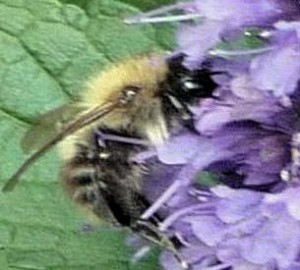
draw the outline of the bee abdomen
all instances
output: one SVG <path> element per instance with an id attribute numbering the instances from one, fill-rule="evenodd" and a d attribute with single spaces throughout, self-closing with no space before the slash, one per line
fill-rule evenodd
<path id="1" fill-rule="evenodd" d="M 100 219 L 106 220 L 115 225 L 119 225 L 119 223 L 112 214 L 103 196 L 103 191 L 106 187 L 106 184 L 96 177 L 96 168 L 90 167 L 84 167 L 80 168 L 74 167 L 70 166 L 65 167 L 65 170 L 63 174 L 63 180 L 65 188 L 67 192 L 72 200 L 87 212 L 92 214 Z"/>
<path id="2" fill-rule="evenodd" d="M 139 174 L 140 169 L 133 165 L 122 163 L 122 159 L 117 162 L 112 162 L 109 167 L 104 161 L 97 164 L 90 163 L 87 159 L 84 163 L 82 159 L 79 167 L 78 162 L 78 157 L 74 157 L 68 164 L 64 166 L 63 178 L 64 184 L 72 200 L 87 209 L 100 218 L 105 219 L 114 224 L 131 227 L 145 210 L 148 206 L 148 203 L 140 193 L 138 188 L 134 183 Z"/>
<path id="3" fill-rule="evenodd" d="M 88 168 L 69 168 L 65 170 L 63 177 L 64 183 L 67 190 L 69 194 L 73 200 L 79 203 L 85 203 L 92 202 L 93 200 L 93 195 L 89 195 L 90 192 L 93 188 L 93 184 L 95 177 L 95 173 L 94 169 Z"/>
<path id="4" fill-rule="evenodd" d="M 79 172 L 77 175 L 73 176 L 72 181 L 73 185 L 80 186 L 87 186 L 92 184 L 93 182 L 94 176 L 94 172 L 92 171 L 81 171 L 83 172 Z"/>

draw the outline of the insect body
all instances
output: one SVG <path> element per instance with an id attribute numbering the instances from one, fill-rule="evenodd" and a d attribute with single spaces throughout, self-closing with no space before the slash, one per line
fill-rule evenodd
<path id="1" fill-rule="evenodd" d="M 182 66 L 183 55 L 166 60 L 162 60 L 158 57 L 142 57 L 128 60 L 114 66 L 93 79 L 81 96 L 80 101 L 72 107 L 71 120 L 62 126 L 61 130 L 51 135 L 41 147 L 36 143 L 33 147 L 38 149 L 21 167 L 4 188 L 6 191 L 12 188 L 28 166 L 57 143 L 62 161 L 62 182 L 71 198 L 96 216 L 116 225 L 126 226 L 155 242 L 161 243 L 169 249 L 173 249 L 172 242 L 158 232 L 157 225 L 160 219 L 158 215 L 147 221 L 140 220 L 140 216 L 150 205 L 141 188 L 144 168 L 132 161 L 134 156 L 152 146 L 163 143 L 168 137 L 170 130 L 178 124 L 193 128 L 193 116 L 190 110 L 189 106 L 202 98 L 211 97 L 214 90 L 217 86 L 206 69 L 190 72 Z M 38 135 L 37 129 L 32 129 L 25 138 L 24 142 L 37 142 L 29 138 Z M 52 115 L 58 112 L 64 115 L 64 109 L 57 109 Z M 48 120 L 44 117 L 41 122 L 41 127 Z"/>
<path id="2" fill-rule="evenodd" d="M 133 157 L 140 152 L 146 150 L 149 145 L 157 145 L 167 139 L 170 128 L 180 122 L 189 126 L 193 118 L 188 105 L 201 97 L 210 97 L 216 85 L 207 74 L 201 77 L 197 74 L 188 73 L 181 64 L 180 58 L 173 59 L 168 62 L 157 62 L 162 60 L 145 58 L 126 61 L 105 72 L 98 78 L 91 82 L 89 88 L 82 96 L 82 102 L 84 106 L 91 107 L 114 100 L 122 93 L 125 98 L 133 100 L 126 104 L 124 100 L 124 106 L 116 109 L 87 127 L 82 129 L 63 140 L 59 146 L 63 163 L 63 180 L 72 198 L 80 203 L 85 205 L 98 215 L 103 217 L 103 212 L 113 223 L 132 227 L 149 205 L 141 192 L 141 183 L 144 169 L 132 161 Z M 110 139 L 101 141 L 101 133 L 109 134 Z M 128 138 L 127 142 L 113 138 Z M 130 143 L 130 139 L 136 138 L 136 143 Z M 203 81 L 206 85 L 204 89 Z"/>

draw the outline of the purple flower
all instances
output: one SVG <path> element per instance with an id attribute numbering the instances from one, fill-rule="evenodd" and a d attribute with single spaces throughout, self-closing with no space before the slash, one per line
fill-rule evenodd
<path id="1" fill-rule="evenodd" d="M 196 129 L 200 134 L 184 131 L 174 135 L 163 145 L 157 148 L 151 156 L 164 165 L 166 170 L 171 171 L 176 168 L 168 177 L 167 184 L 155 194 L 150 191 L 167 182 L 162 174 L 149 176 L 155 178 L 155 188 L 149 184 L 147 194 L 151 194 L 152 205 L 141 217 L 146 219 L 163 208 L 165 218 L 161 225 L 161 230 L 177 236 L 183 242 L 182 255 L 196 269 L 249 269 L 284 270 L 295 269 L 299 264 L 300 227 L 297 208 L 299 187 L 292 187 L 291 183 L 299 181 L 300 159 L 300 141 L 298 134 L 297 116 L 299 104 L 299 88 L 297 81 L 300 71 L 295 69 L 293 64 L 285 66 L 295 74 L 289 87 L 286 80 L 280 85 L 273 84 L 272 88 L 266 88 L 267 83 L 278 80 L 268 76 L 266 60 L 274 61 L 274 68 L 280 59 L 285 59 L 281 54 L 285 47 L 277 48 L 278 58 L 262 54 L 248 61 L 241 61 L 243 68 L 239 69 L 240 64 L 229 60 L 219 61 L 211 60 L 212 68 L 219 68 L 221 63 L 229 63 L 221 69 L 231 75 L 226 79 L 222 80 L 216 93 L 217 99 L 208 99 L 193 108 Z M 219 181 L 226 185 L 213 188 L 210 191 L 196 184 L 196 179 L 201 172 L 210 172 L 217 176 Z M 166 252 L 162 258 L 162 263 L 166 269 L 180 269 L 178 263 Z M 258 76 L 263 76 L 265 81 L 254 83 L 253 61 L 261 61 L 261 67 L 256 70 Z M 286 72 L 278 66 L 277 73 Z M 288 231 L 281 231 L 284 226 Z"/>
<path id="2" fill-rule="evenodd" d="M 288 22 L 284 21 L 280 21 L 275 24 L 275 27 L 280 30 L 291 31 L 291 32 L 296 31 L 298 40 L 300 40 L 300 21 L 298 20 L 299 21 L 294 21 Z"/>
<path id="3" fill-rule="evenodd" d="M 230 125 L 222 129 L 209 138 L 199 138 L 195 135 L 181 135 L 172 139 L 158 150 L 157 154 L 160 161 L 170 166 L 179 165 L 183 165 L 181 172 L 175 182 L 180 181 L 180 185 L 184 186 L 191 185 L 195 177 L 202 171 L 206 171 L 218 175 L 219 180 L 230 186 L 237 187 L 252 187 L 270 184 L 271 185 L 281 183 L 281 172 L 290 162 L 290 150 L 286 145 L 290 144 L 291 135 L 269 130 L 261 129 L 257 124 L 250 122 L 243 122 Z M 170 199 L 169 203 L 173 202 Z"/>
<path id="4" fill-rule="evenodd" d="M 300 91 L 300 4 L 298 0 L 281 1 L 277 0 L 256 0 L 252 1 L 240 0 L 196 0 L 189 3 L 181 3 L 150 12 L 143 17 L 151 21 L 184 20 L 201 17 L 201 23 L 195 19 L 193 23 L 181 25 L 177 35 L 179 51 L 185 55 L 184 64 L 191 70 L 198 69 L 204 61 L 212 71 L 222 72 L 213 78 L 220 84 L 213 97 L 202 101 L 200 105 L 190 108 L 194 115 L 194 127 L 198 133 L 183 129 L 173 133 L 169 140 L 150 152 L 140 154 L 136 159 L 153 166 L 146 178 L 144 190 L 147 197 L 152 204 L 140 218 L 148 219 L 157 211 L 162 217 L 160 230 L 176 237 L 182 243 L 181 254 L 195 270 L 300 270 L 300 130 L 299 122 Z M 225 45 L 239 40 L 248 35 L 263 42 L 261 46 L 227 49 Z M 165 269 L 182 269 L 171 253 L 165 251 L 160 261 Z M 205 172 L 211 173 L 219 181 L 219 185 L 209 188 L 197 180 Z M 180 9 L 184 14 L 166 16 L 165 12 L 170 12 Z M 256 30 L 255 35 L 249 30 L 250 26 Z"/>
<path id="5" fill-rule="evenodd" d="M 253 1 L 233 0 L 223 0 L 219 1 L 207 0 L 196 1 L 186 8 L 186 12 L 197 13 L 204 18 L 198 25 L 190 25 L 182 26 L 179 32 L 178 38 L 179 50 L 187 55 L 185 64 L 188 68 L 193 69 L 199 67 L 203 60 L 205 54 L 209 53 L 214 56 L 227 57 L 251 54 L 253 55 L 269 51 L 273 47 L 260 48 L 234 52 L 224 51 L 214 48 L 220 44 L 221 40 L 231 36 L 234 32 L 243 31 L 248 26 L 255 26 L 263 29 L 267 29 L 273 26 L 278 20 L 290 20 L 293 18 L 300 19 L 300 3 L 296 1 L 257 0 Z M 280 61 L 280 56 L 277 60 L 278 66 Z M 299 27 L 294 24 L 294 28 Z M 194 8 L 190 9 L 192 5 Z"/>
<path id="6" fill-rule="evenodd" d="M 245 52 L 228 52 L 216 49 L 216 46 L 220 45 L 221 41 L 233 35 L 237 32 L 242 32 L 249 27 L 258 27 L 262 29 L 272 28 L 276 22 L 280 20 L 291 21 L 300 19 L 300 4 L 298 0 L 289 0 L 285 1 L 275 0 L 254 0 L 250 1 L 244 0 L 195 0 L 188 2 L 182 2 L 157 9 L 145 13 L 125 20 L 125 22 L 130 24 L 137 23 L 155 23 L 177 21 L 193 21 L 194 22 L 181 25 L 177 37 L 179 47 L 178 51 L 185 53 L 186 57 L 184 63 L 188 69 L 194 69 L 199 67 L 207 54 L 224 57 L 249 54 L 256 54 L 271 50 L 267 48 L 252 49 Z"/>
<path id="7" fill-rule="evenodd" d="M 197 10 L 206 18 L 210 20 L 221 21 L 224 23 L 228 24 L 232 27 L 238 27 L 248 25 L 258 24 L 259 22 L 268 20 L 268 19 L 282 15 L 287 11 L 287 8 L 281 5 L 278 1 L 270 0 L 255 0 L 250 2 L 246 0 L 222 0 L 218 1 L 206 0 L 196 0 L 194 4 Z"/>
<path id="8" fill-rule="evenodd" d="M 250 73 L 247 69 L 232 73 L 230 68 L 230 73 L 235 74 L 218 88 L 218 99 L 210 99 L 202 102 L 200 107 L 193 108 L 195 116 L 195 126 L 200 134 L 183 131 L 173 136 L 163 145 L 157 148 L 156 158 L 171 171 L 173 166 L 177 166 L 172 175 L 168 175 L 168 184 L 152 197 L 153 204 L 142 216 L 146 219 L 163 207 L 165 218 L 161 225 L 161 230 L 176 234 L 184 245 L 181 251 L 183 255 L 195 269 L 246 269 L 291 270 L 299 265 L 300 227 L 299 221 L 300 213 L 297 207 L 300 202 L 297 195 L 300 190 L 298 184 L 293 188 L 293 183 L 299 182 L 300 158 L 300 143 L 297 115 L 299 104 L 299 87 L 295 86 L 289 96 L 278 96 L 254 87 Z M 226 186 L 217 186 L 210 191 L 196 184 L 196 177 L 203 171 L 213 173 Z M 180 269 L 178 263 L 166 252 L 162 258 L 162 263 L 166 269 Z M 155 190 L 165 178 L 152 175 L 155 179 Z M 282 227 L 288 228 L 283 232 Z"/>
<path id="9" fill-rule="evenodd" d="M 234 190 L 224 186 L 219 186 L 211 189 L 211 192 L 202 192 L 189 190 L 190 197 L 198 197 L 198 203 L 186 207 L 186 211 L 179 210 L 168 217 L 162 225 L 165 230 L 167 226 L 172 226 L 173 230 L 185 233 L 189 231 L 186 244 L 183 254 L 195 269 L 226 269 L 230 267 L 234 269 L 266 269 L 270 270 L 281 269 L 288 270 L 299 265 L 300 239 L 300 219 L 298 207 L 300 203 L 300 187 L 289 188 L 278 194 L 267 194 L 246 190 Z M 166 269 L 180 269 L 174 267 L 175 261 L 166 253 L 161 260 Z"/>
<path id="10" fill-rule="evenodd" d="M 177 37 L 178 44 L 179 48 L 178 50 L 188 56 L 185 59 L 185 65 L 190 69 L 196 69 L 203 60 L 207 56 L 207 52 L 217 44 L 221 42 L 221 34 L 224 30 L 224 24 L 219 21 L 206 21 L 201 24 L 195 26 L 186 24 L 181 26 L 178 32 Z"/>
<path id="11" fill-rule="evenodd" d="M 184 165 L 182 171 L 191 177 L 186 183 L 190 184 L 194 176 L 201 171 L 207 171 L 217 174 L 224 183 L 234 187 L 251 187 L 281 182 L 281 171 L 289 165 L 291 156 L 289 146 L 294 132 L 295 110 L 289 97 L 283 101 L 269 94 L 244 85 L 246 77 L 241 76 L 234 79 L 228 89 L 220 89 L 220 97 L 216 100 L 207 100 L 201 103 L 201 107 L 195 110 L 195 126 L 201 135 L 187 132 L 174 136 L 162 146 L 157 148 L 157 157 L 162 163 L 170 165 Z"/>
<path id="12" fill-rule="evenodd" d="M 216 125 L 211 120 L 212 130 L 209 125 L 201 126 L 201 135 L 187 132 L 179 133 L 157 149 L 157 159 L 165 166 L 162 170 L 173 171 L 167 175 L 159 173 L 149 175 L 148 190 L 155 189 L 164 185 L 151 199 L 154 203 L 146 212 L 142 218 L 148 218 L 155 212 L 164 209 L 165 217 L 161 225 L 161 230 L 178 236 L 184 246 L 181 250 L 182 256 L 196 269 L 239 269 L 291 270 L 299 264 L 300 240 L 300 211 L 298 210 L 300 189 L 298 186 L 294 187 L 292 183 L 299 180 L 300 142 L 295 124 L 293 100 L 286 106 L 272 95 L 253 89 L 254 95 L 249 95 L 246 90 L 238 95 L 229 89 L 217 100 L 211 101 L 208 108 L 198 108 L 198 125 L 208 114 L 220 109 L 226 101 L 231 110 L 227 118 Z M 196 184 L 195 177 L 202 171 L 208 171 L 218 175 L 220 181 L 228 186 L 215 186 L 210 191 Z M 167 269 L 181 269 L 179 264 L 167 251 L 162 257 L 162 265 Z M 257 108 L 261 108 L 259 113 L 255 114 Z M 288 177 L 283 177 L 284 172 Z M 283 233 L 282 228 L 286 228 Z"/>
<path id="13" fill-rule="evenodd" d="M 124 20 L 127 24 L 144 23 L 155 23 L 175 21 L 184 21 L 194 19 L 200 17 L 209 20 L 220 21 L 232 27 L 241 27 L 247 25 L 257 25 L 261 23 L 273 22 L 280 19 L 291 20 L 300 17 L 299 4 L 299 0 L 293 0 L 284 1 L 278 0 L 253 0 L 250 2 L 246 0 L 221 0 L 217 1 L 213 0 L 196 0 L 188 2 L 181 2 L 167 6 L 162 7 Z M 183 14 L 178 14 L 178 12 L 183 12 Z M 172 12 L 177 12 L 176 14 L 172 14 Z"/>
<path id="14" fill-rule="evenodd" d="M 251 63 L 250 68 L 250 76 L 253 84 L 264 91 L 272 91 L 275 96 L 280 96 L 292 94 L 296 87 L 300 76 L 300 21 L 295 22 L 280 22 L 275 25 L 278 30 L 273 32 L 273 44 L 276 44 L 275 49 L 254 58 Z"/>
<path id="15" fill-rule="evenodd" d="M 217 100 L 213 99 L 209 99 L 202 102 L 200 107 L 195 112 L 196 123 L 194 123 L 201 134 L 210 135 L 222 127 L 231 122 L 251 120 L 265 125 L 272 126 L 277 125 L 277 120 L 271 116 L 280 115 L 287 115 L 287 119 L 292 116 L 288 112 L 291 105 L 288 98 L 282 100 L 272 96 L 269 93 L 263 92 L 252 85 L 251 78 L 246 74 L 240 74 L 242 75 L 237 75 L 226 85 L 222 88 L 219 89 L 218 98 Z"/>

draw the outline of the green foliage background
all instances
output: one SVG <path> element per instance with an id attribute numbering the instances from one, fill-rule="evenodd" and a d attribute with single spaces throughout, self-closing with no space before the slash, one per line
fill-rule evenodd
<path id="1" fill-rule="evenodd" d="M 162 5 L 173 1 L 169 0 L 14 0 L 0 0 L 0 150 L 0 180 L 2 185 L 16 169 L 26 157 L 20 147 L 20 140 L 26 131 L 39 115 L 72 99 L 81 91 L 88 77 L 102 69 L 107 64 L 128 56 L 160 50 L 167 50 L 172 48 L 173 33 L 171 27 L 165 25 L 155 26 L 147 25 L 127 26 L 122 23 L 123 18 L 135 13 Z M 48 155 L 26 173 L 21 184 L 10 194 L 0 194 L 0 270 L 9 270 L 15 269 L 50 270 L 139 269 L 148 270 L 158 269 L 155 255 L 133 266 L 128 262 L 132 251 L 124 244 L 127 233 L 102 227 L 91 233 L 81 233 L 80 228 L 86 220 L 73 206 L 64 195 L 58 182 L 58 160 L 54 152 Z"/>

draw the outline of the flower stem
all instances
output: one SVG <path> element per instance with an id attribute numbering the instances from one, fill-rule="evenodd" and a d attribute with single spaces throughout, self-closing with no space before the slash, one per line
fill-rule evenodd
<path id="1" fill-rule="evenodd" d="M 159 8 L 157 9 L 152 10 L 141 14 L 141 15 L 135 17 L 149 17 L 153 16 L 162 15 L 166 13 L 171 11 L 183 9 L 187 6 L 188 6 L 187 3 L 177 3 L 175 4 L 167 5 Z"/>
<path id="2" fill-rule="evenodd" d="M 182 21 L 189 20 L 200 17 L 202 16 L 198 13 L 190 13 L 179 15 L 169 15 L 168 17 L 167 13 L 173 11 L 180 10 L 182 11 L 188 9 L 191 5 L 191 3 L 186 3 L 182 2 L 176 4 L 165 6 L 139 15 L 124 19 L 124 22 L 128 24 L 132 24 L 153 23 L 170 22 L 175 21 Z"/>
<path id="3" fill-rule="evenodd" d="M 104 133 L 100 131 L 98 131 L 97 134 L 102 139 L 100 140 L 107 141 L 105 140 L 110 141 L 123 142 L 125 143 L 138 145 L 149 146 L 150 144 L 151 143 L 146 140 L 137 138 L 133 138 L 122 136 L 115 135 L 111 134 Z"/>
<path id="4" fill-rule="evenodd" d="M 164 205 L 176 192 L 179 188 L 183 186 L 187 186 L 193 178 L 197 172 L 198 170 L 194 165 L 192 161 L 191 163 L 184 167 L 179 174 L 177 178 L 158 198 L 146 211 L 142 214 L 141 219 L 147 219 L 150 217 L 160 209 L 162 205 Z"/>
<path id="5" fill-rule="evenodd" d="M 205 211 L 206 214 L 210 214 L 211 212 L 209 209 L 210 206 L 213 206 L 213 204 L 196 204 L 198 205 L 194 205 L 186 207 L 177 211 L 173 214 L 168 217 L 161 223 L 159 227 L 161 231 L 164 231 L 169 227 L 177 220 L 182 216 L 184 215 L 188 215 L 189 212 L 192 212 L 196 210 L 207 210 L 209 211 Z"/>
<path id="6" fill-rule="evenodd" d="M 147 219 L 149 218 L 161 208 L 161 206 L 173 196 L 177 190 L 177 189 L 183 184 L 178 181 L 175 181 L 153 204 L 142 214 L 141 218 L 143 219 Z"/>
<path id="7" fill-rule="evenodd" d="M 193 19 L 202 17 L 202 15 L 200 14 L 186 14 L 182 15 L 177 15 L 150 17 L 140 17 L 142 16 L 128 18 L 124 20 L 125 23 L 130 24 L 141 24 L 154 23 L 171 22 L 175 22 L 191 20 Z"/>
<path id="8" fill-rule="evenodd" d="M 210 55 L 215 56 L 225 57 L 244 56 L 256 54 L 259 54 L 267 52 L 275 49 L 275 47 L 273 46 L 269 46 L 267 47 L 255 49 L 245 50 L 230 50 L 214 49 L 209 52 Z"/>
<path id="9" fill-rule="evenodd" d="M 133 256 L 130 261 L 133 265 L 134 265 L 141 261 L 141 259 L 142 259 L 150 253 L 151 249 L 151 247 L 149 246 L 144 246 L 140 248 Z"/>

